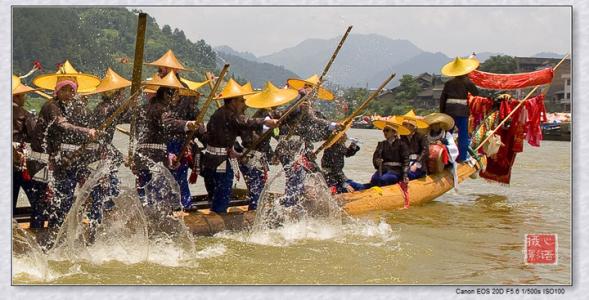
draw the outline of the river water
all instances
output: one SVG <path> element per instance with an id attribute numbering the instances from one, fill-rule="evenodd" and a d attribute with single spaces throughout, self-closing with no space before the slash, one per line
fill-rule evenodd
<path id="1" fill-rule="evenodd" d="M 223 232 L 211 237 L 198 237 L 194 239 L 195 251 L 191 257 L 180 256 L 174 246 L 152 249 L 148 263 L 135 258 L 112 254 L 111 249 L 95 249 L 96 260 L 88 261 L 72 261 L 51 257 L 45 265 L 33 262 L 38 260 L 13 259 L 13 279 L 15 284 L 527 284 L 571 284 L 571 142 L 543 141 L 539 149 L 526 144 L 525 151 L 517 156 L 510 186 L 489 183 L 482 179 L 468 180 L 459 186 L 458 192 L 451 191 L 429 204 L 391 212 L 377 212 L 341 222 L 331 222 L 310 220 L 252 235 L 247 232 Z M 348 177 L 361 182 L 368 181 L 373 171 L 371 157 L 378 141 L 382 139 L 382 133 L 376 130 L 352 129 L 348 135 L 362 140 L 361 149 L 354 157 L 346 159 L 345 171 Z M 527 265 L 524 260 L 524 235 L 530 233 L 554 233 L 558 235 L 558 263 L 554 265 Z M 120 149 L 126 149 L 126 138 L 117 132 L 115 143 Z M 204 193 L 203 181 L 201 177 L 197 184 L 191 187 L 193 193 Z M 132 183 L 130 172 L 121 169 L 121 175 Z M 243 180 L 236 185 L 243 186 Z"/>

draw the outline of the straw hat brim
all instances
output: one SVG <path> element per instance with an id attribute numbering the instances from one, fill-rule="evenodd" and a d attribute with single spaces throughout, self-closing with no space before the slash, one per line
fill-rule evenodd
<path id="1" fill-rule="evenodd" d="M 383 130 L 386 126 L 390 126 L 394 128 L 396 128 L 395 129 L 399 135 L 408 135 L 412 132 L 410 130 L 400 124 L 387 120 L 375 120 L 377 121 L 373 121 L 373 126 L 381 130 Z"/>
<path id="2" fill-rule="evenodd" d="M 434 114 L 427 115 L 425 118 L 426 122 L 431 125 L 436 123 L 440 123 L 441 128 L 446 131 L 451 129 L 453 128 L 455 124 L 454 119 L 450 116 L 446 114 L 442 113 L 432 113 Z"/>
<path id="3" fill-rule="evenodd" d="M 465 75 L 477 69 L 480 63 L 477 59 L 468 58 L 464 59 L 459 59 L 460 63 L 458 65 L 455 60 L 443 66 L 441 70 L 441 73 L 446 76 L 453 77 Z"/>
<path id="4" fill-rule="evenodd" d="M 417 128 L 419 128 L 423 129 L 429 127 L 429 125 L 424 119 L 420 118 L 411 117 L 407 116 L 398 116 L 402 119 L 401 123 L 407 120 L 414 121 Z"/>
<path id="5" fill-rule="evenodd" d="M 280 106 L 290 102 L 298 97 L 298 91 L 291 89 L 280 89 L 270 93 L 260 92 L 256 94 L 248 95 L 244 97 L 246 100 L 245 104 L 249 107 L 254 108 L 268 108 Z"/>
<path id="6" fill-rule="evenodd" d="M 100 83 L 100 79 L 93 75 L 80 73 L 72 74 L 66 74 L 47 74 L 38 76 L 33 79 L 33 84 L 38 87 L 42 89 L 50 90 L 54 90 L 59 78 L 62 77 L 66 77 L 75 78 L 77 86 L 77 93 L 93 92 Z"/>
<path id="7" fill-rule="evenodd" d="M 197 82 L 181 78 L 180 81 L 181 81 L 187 85 L 190 90 L 195 90 L 195 91 L 210 82 L 210 80 L 208 80 L 201 82 Z"/>
<path id="8" fill-rule="evenodd" d="M 199 95 L 199 93 L 195 91 L 184 88 L 180 88 L 179 91 L 179 95 L 182 96 L 195 96 Z M 151 85 L 149 86 L 145 86 L 143 90 L 144 93 L 150 93 L 154 94 L 158 92 L 156 91 L 162 86 Z"/>
<path id="9" fill-rule="evenodd" d="M 37 89 L 29 87 L 29 86 L 23 84 L 19 84 L 12 92 L 12 95 L 26 94 L 27 93 L 34 92 L 39 90 L 41 90 L 37 88 Z"/>
<path id="10" fill-rule="evenodd" d="M 288 79 L 287 81 L 290 87 L 296 90 L 302 89 L 305 85 L 309 85 L 313 86 L 317 85 L 315 83 L 300 79 Z M 319 87 L 317 94 L 317 98 L 324 100 L 329 101 L 333 100 L 335 98 L 332 92 L 322 87 Z"/>
<path id="11" fill-rule="evenodd" d="M 214 98 L 215 99 L 217 100 L 234 98 L 241 97 L 249 95 L 251 95 L 259 93 L 260 92 L 255 91 L 247 92 L 243 91 L 245 92 L 234 93 L 226 95 L 221 95 Z"/>
<path id="12" fill-rule="evenodd" d="M 146 65 L 156 67 L 164 67 L 170 69 L 181 71 L 190 72 L 194 72 L 193 70 L 185 68 L 181 66 L 177 65 L 170 65 L 155 63 L 144 63 L 144 65 Z"/>
<path id="13" fill-rule="evenodd" d="M 106 86 L 101 86 L 97 87 L 94 91 L 84 93 L 80 93 L 87 96 L 105 92 L 121 89 L 126 88 L 131 86 L 131 82 L 127 82 L 129 83 L 113 84 Z"/>

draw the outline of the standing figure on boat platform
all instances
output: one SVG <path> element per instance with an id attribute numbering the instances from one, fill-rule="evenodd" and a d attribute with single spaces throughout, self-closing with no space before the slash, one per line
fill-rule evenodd
<path id="1" fill-rule="evenodd" d="M 329 101 L 334 99 L 333 94 L 328 90 L 320 86 L 317 91 L 316 97 L 307 99 L 292 113 L 284 120 L 284 124 L 280 129 L 281 136 L 278 144 L 275 150 L 275 154 L 285 170 L 286 182 L 285 196 L 282 204 L 287 207 L 295 205 L 299 202 L 298 198 L 304 194 L 304 187 L 303 183 L 307 172 L 315 172 L 319 171 L 319 167 L 310 155 L 313 151 L 313 143 L 327 139 L 332 132 L 341 127 L 341 124 L 329 121 L 319 117 L 313 107 L 312 103 L 318 99 Z M 288 85 L 292 88 L 298 90 L 300 99 L 304 97 L 312 91 L 314 87 L 319 84 L 319 78 L 316 74 L 304 80 L 300 79 L 288 79 Z"/>
<path id="2" fill-rule="evenodd" d="M 239 168 L 237 161 L 238 155 L 234 147 L 237 138 L 243 130 L 261 130 L 265 124 L 269 128 L 276 127 L 276 119 L 249 118 L 244 113 L 246 107 L 244 96 L 253 94 L 256 92 L 247 90 L 232 79 L 229 79 L 223 90 L 215 99 L 224 99 L 224 105 L 215 111 L 208 122 L 205 137 L 206 149 L 202 156 L 202 174 L 205 179 L 205 186 L 212 205 L 211 210 L 216 213 L 226 214 L 230 201 L 234 172 L 238 172 Z"/>
<path id="3" fill-rule="evenodd" d="M 92 75 L 77 72 L 67 60 L 56 74 L 40 75 L 33 80 L 34 84 L 41 88 L 54 91 L 54 98 L 46 102 L 42 107 L 38 116 L 34 139 L 32 145 L 35 151 L 44 152 L 49 155 L 49 169 L 53 172 L 54 182 L 54 195 L 51 200 L 49 220 L 49 227 L 54 230 L 61 226 L 73 203 L 76 186 L 81 178 L 87 175 L 87 159 L 80 159 L 88 156 L 86 152 L 77 157 L 70 157 L 73 152 L 78 150 L 82 144 L 97 140 L 98 132 L 94 129 L 76 125 L 71 116 L 75 96 L 77 92 L 87 92 L 95 89 L 100 84 L 100 79 Z M 84 148 L 88 151 L 97 150 L 98 144 L 91 143 Z"/>
<path id="4" fill-rule="evenodd" d="M 248 155 L 240 160 L 240 170 L 244 176 L 249 192 L 249 210 L 255 210 L 261 193 L 265 185 L 269 170 L 269 161 L 271 160 L 273 153 L 270 143 L 271 135 L 260 143 L 253 150 L 253 143 L 262 135 L 265 128 L 253 131 L 251 130 L 242 130 L 241 136 L 243 147 L 250 149 Z M 253 116 L 255 118 L 262 118 L 269 119 L 276 116 L 271 109 L 285 104 L 297 98 L 298 92 L 292 89 L 280 89 L 276 87 L 268 80 L 265 87 L 260 93 L 244 96 L 246 106 L 259 109 Z"/>
<path id="5" fill-rule="evenodd" d="M 101 221 L 103 208 L 115 205 L 111 199 L 119 194 L 119 190 L 118 167 L 123 163 L 123 156 L 121 152 L 112 145 L 115 129 L 115 125 L 124 122 L 129 116 L 128 112 L 126 115 L 119 116 L 98 140 L 99 148 L 96 158 L 102 160 L 109 159 L 112 163 L 108 177 L 100 184 L 94 187 L 91 193 L 92 203 L 90 217 L 90 223 L 92 230 Z M 100 94 L 101 100 L 92 112 L 90 124 L 93 128 L 98 128 L 123 104 L 124 92 L 126 88 L 131 86 L 131 82 L 118 74 L 110 68 L 108 68 L 99 86 L 93 91 L 88 93 L 84 93 L 85 96 Z"/>
<path id="6" fill-rule="evenodd" d="M 42 228 L 45 218 L 43 213 L 46 209 L 45 194 L 47 183 L 34 178 L 34 175 L 45 167 L 47 163 L 47 155 L 32 150 L 30 144 L 33 138 L 35 126 L 35 116 L 24 108 L 24 105 L 26 100 L 25 95 L 36 90 L 21 83 L 19 77 L 12 75 L 12 118 L 13 122 L 12 131 L 13 159 L 13 201 L 12 210 L 14 215 L 20 190 L 22 188 L 26 195 L 31 206 L 32 210 L 30 218 L 30 228 Z"/>
<path id="7" fill-rule="evenodd" d="M 479 61 L 475 58 L 458 58 L 442 67 L 441 73 L 446 76 L 455 77 L 445 83 L 440 99 L 440 112 L 450 115 L 454 119 L 455 123 L 458 128 L 458 141 L 459 155 L 458 162 L 466 161 L 469 156 L 468 149 L 470 142 L 468 127 L 469 107 L 467 101 L 469 92 L 473 96 L 478 96 L 479 92 L 475 85 L 468 79 L 468 74 L 474 70 L 479 66 Z"/>
<path id="8" fill-rule="evenodd" d="M 453 118 L 446 114 L 440 113 L 433 113 L 426 116 L 425 120 L 429 125 L 428 133 L 426 136 L 428 140 L 430 157 L 428 164 L 428 172 L 433 174 L 441 172 L 448 165 L 456 161 L 459 152 L 453 136 L 449 131 L 454 127 L 454 122 Z"/>
<path id="9" fill-rule="evenodd" d="M 423 177 L 427 175 L 427 165 L 429 157 L 429 144 L 425 135 L 417 131 L 418 128 L 422 129 L 426 129 L 429 125 L 424 121 L 422 117 L 417 117 L 412 109 L 411 111 L 400 117 L 402 121 L 402 125 L 408 129 L 409 129 L 410 133 L 401 137 L 401 138 L 406 145 L 409 152 L 409 167 L 408 174 L 409 180 L 411 180 Z"/>
<path id="10" fill-rule="evenodd" d="M 330 147 L 325 149 L 321 161 L 321 167 L 328 186 L 335 188 L 335 192 L 338 193 L 352 192 L 362 190 L 365 188 L 364 184 L 358 183 L 346 177 L 343 171 L 344 165 L 344 158 L 354 156 L 360 149 L 355 140 L 352 140 L 351 144 L 346 148 L 345 143 L 348 139 L 347 135 L 343 134 L 341 138 L 336 143 Z"/>
<path id="11" fill-rule="evenodd" d="M 176 118 L 170 111 L 170 103 L 178 100 L 173 99 L 180 96 L 180 91 L 185 88 L 178 79 L 174 71 L 170 71 L 167 75 L 162 78 L 154 76 L 151 80 L 142 82 L 146 89 L 157 90 L 156 95 L 149 100 L 142 110 L 143 115 L 138 129 L 139 137 L 137 149 L 137 154 L 135 157 L 135 170 L 138 176 L 137 185 L 139 196 L 145 204 L 152 205 L 163 200 L 166 196 L 161 193 L 161 188 L 160 183 L 156 180 L 164 180 L 158 177 L 149 187 L 145 186 L 154 178 L 150 169 L 150 165 L 154 163 L 160 163 L 164 166 L 170 168 L 170 162 L 167 153 L 167 145 L 171 139 L 176 134 L 183 134 L 189 131 L 197 131 L 199 127 L 196 121 L 188 121 Z M 147 193 L 153 196 L 146 199 Z"/>
<path id="12" fill-rule="evenodd" d="M 377 147 L 373 155 L 373 165 L 377 170 L 373 175 L 370 182 L 370 186 L 384 186 L 394 184 L 402 180 L 408 183 L 409 159 L 409 152 L 407 146 L 401 139 L 400 135 L 406 135 L 410 134 L 410 130 L 400 124 L 396 118 L 392 117 L 386 120 L 377 120 L 372 123 L 375 127 L 383 130 L 385 140 L 378 143 Z"/>

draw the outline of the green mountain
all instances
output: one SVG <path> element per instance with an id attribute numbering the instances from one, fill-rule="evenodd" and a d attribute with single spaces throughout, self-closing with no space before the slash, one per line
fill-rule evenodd
<path id="1" fill-rule="evenodd" d="M 78 71 L 87 72 L 102 77 L 108 66 L 126 78 L 131 78 L 135 45 L 138 11 L 131 11 L 125 8 L 43 7 L 14 7 L 13 12 L 13 72 L 21 76 L 31 69 L 33 60 L 39 60 L 44 68 L 43 72 L 55 72 L 56 66 L 68 59 Z M 144 57 L 144 61 L 153 61 L 165 53 L 168 49 L 172 49 L 177 57 L 186 67 L 196 71 L 183 73 L 184 77 L 195 80 L 201 80 L 205 71 L 216 70 L 216 55 L 212 48 L 203 40 L 193 42 L 186 38 L 183 31 L 178 29 L 172 30 L 167 24 L 160 29 L 154 18 L 148 16 Z M 156 70 L 146 65 L 143 70 L 143 79 L 152 75 Z M 33 76 L 25 80 L 28 84 Z"/>

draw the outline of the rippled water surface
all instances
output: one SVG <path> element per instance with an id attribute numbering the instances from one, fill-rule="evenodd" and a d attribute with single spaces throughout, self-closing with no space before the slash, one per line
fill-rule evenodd
<path id="1" fill-rule="evenodd" d="M 539 149 L 526 145 L 525 152 L 518 155 L 514 167 L 510 186 L 489 183 L 481 179 L 467 181 L 459 186 L 459 192 L 452 191 L 426 205 L 393 212 L 376 212 L 359 218 L 330 221 L 310 219 L 282 227 L 252 234 L 248 232 L 223 232 L 211 237 L 198 237 L 194 239 L 195 249 L 190 258 L 179 254 L 177 247 L 170 245 L 151 245 L 148 262 L 138 262 L 132 258 L 110 257 L 109 249 L 92 249 L 102 259 L 71 261 L 48 257 L 46 263 L 39 263 L 38 253 L 35 258 L 19 257 L 13 259 L 14 284 L 57 284 L 571 284 L 571 174 L 570 143 L 545 141 Z M 373 171 L 371 161 L 372 153 L 381 137 L 380 131 L 352 129 L 350 136 L 360 138 L 363 142 L 357 155 L 346 160 L 345 173 L 351 178 L 362 182 L 368 180 Z M 525 265 L 524 260 L 524 235 L 530 233 L 558 233 L 558 265 Z M 203 181 L 200 177 L 198 184 L 190 188 L 196 193 L 204 193 Z M 122 150 L 126 148 L 126 139 L 118 134 L 115 141 Z M 121 170 L 122 177 L 131 175 Z M 243 179 L 237 185 L 243 186 Z"/>

